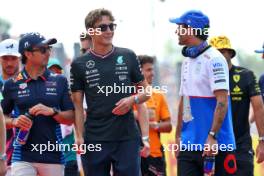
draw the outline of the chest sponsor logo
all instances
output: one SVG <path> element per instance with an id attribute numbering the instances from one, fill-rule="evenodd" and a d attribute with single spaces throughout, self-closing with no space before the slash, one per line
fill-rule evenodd
<path id="1" fill-rule="evenodd" d="M 126 80 L 127 78 L 127 76 L 125 75 L 119 75 L 119 80 L 122 81 Z"/>
<path id="2" fill-rule="evenodd" d="M 127 66 L 119 66 L 115 68 L 116 70 L 121 71 L 127 70 Z"/>
<path id="3" fill-rule="evenodd" d="M 27 83 L 23 83 L 19 84 L 19 89 L 23 89 L 22 90 L 26 88 L 27 88 Z"/>
<path id="4" fill-rule="evenodd" d="M 126 63 L 124 61 L 124 57 L 122 56 L 118 56 L 116 60 L 116 65 L 125 65 Z"/>
<path id="5" fill-rule="evenodd" d="M 201 70 L 201 62 L 199 62 L 196 64 L 195 73 L 198 74 L 199 74 Z"/>
<path id="6" fill-rule="evenodd" d="M 57 83 L 53 81 L 46 81 L 46 86 L 49 87 L 56 87 L 57 85 Z"/>
<path id="7" fill-rule="evenodd" d="M 243 96 L 243 91 L 241 89 L 238 85 L 236 85 L 231 92 L 231 95 L 238 97 L 240 97 L 242 94 Z M 241 98 L 242 98 L 243 97 L 241 97 Z"/>
<path id="8" fill-rule="evenodd" d="M 214 63 L 213 66 L 214 68 L 218 68 L 223 67 L 222 63 Z"/>
<path id="9" fill-rule="evenodd" d="M 92 60 L 89 60 L 88 62 L 87 60 L 86 67 L 92 69 L 90 68 L 94 68 L 95 64 L 96 63 Z"/>
<path id="10" fill-rule="evenodd" d="M 57 96 L 57 89 L 53 87 L 47 87 L 46 90 L 46 95 L 50 95 Z"/>
<path id="11" fill-rule="evenodd" d="M 237 84 L 240 80 L 240 75 L 233 75 L 233 79 Z"/>
<path id="12" fill-rule="evenodd" d="M 30 96 L 30 90 L 28 89 L 23 89 L 25 90 L 20 90 L 17 92 L 18 98 L 26 97 Z"/>

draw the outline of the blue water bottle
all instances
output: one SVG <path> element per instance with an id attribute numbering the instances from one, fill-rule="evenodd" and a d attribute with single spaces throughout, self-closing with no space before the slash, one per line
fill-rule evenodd
<path id="1" fill-rule="evenodd" d="M 20 129 L 17 136 L 16 140 L 19 144 L 24 145 L 26 143 L 29 133 L 30 129 L 24 130 Z M 24 115 L 30 119 L 31 121 L 33 120 L 33 116 L 31 115 L 30 115 L 27 111 Z"/>
<path id="2" fill-rule="evenodd" d="M 204 159 L 204 176 L 212 176 L 214 175 L 215 165 L 215 156 L 205 156 Z"/>

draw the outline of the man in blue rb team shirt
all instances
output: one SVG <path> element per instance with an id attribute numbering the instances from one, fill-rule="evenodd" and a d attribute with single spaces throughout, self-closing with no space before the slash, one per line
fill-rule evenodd
<path id="1" fill-rule="evenodd" d="M 14 150 L 12 158 L 11 175 L 18 176 L 37 176 L 63 176 L 64 166 L 64 159 L 62 151 L 52 150 L 46 150 L 40 153 L 39 145 L 45 145 L 48 149 L 48 144 L 59 145 L 62 141 L 60 123 L 71 124 L 74 119 L 73 105 L 69 95 L 67 80 L 64 76 L 53 73 L 46 68 L 50 54 L 51 45 L 57 43 L 56 39 L 52 39 L 46 40 L 43 36 L 38 33 L 28 33 L 23 35 L 19 42 L 19 51 L 22 56 L 22 62 L 25 66 L 23 70 L 15 77 L 7 81 L 4 86 L 3 93 L 3 99 L 1 103 L 6 119 L 12 118 L 10 115 L 15 106 L 17 107 L 19 112 L 19 116 L 11 121 L 14 128 L 16 126 L 16 136 L 18 133 L 19 129 L 25 130 L 30 128 L 30 132 L 26 142 L 23 146 L 14 141 Z M 23 115 L 27 112 L 33 116 L 32 121 Z"/>

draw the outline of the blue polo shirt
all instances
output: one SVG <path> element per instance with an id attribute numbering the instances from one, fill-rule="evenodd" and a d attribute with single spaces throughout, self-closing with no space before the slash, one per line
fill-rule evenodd
<path id="1" fill-rule="evenodd" d="M 14 78 L 7 81 L 4 86 L 3 93 L 3 100 L 1 102 L 4 114 L 10 114 L 15 107 L 17 107 L 20 115 L 23 114 L 32 107 L 40 103 L 49 107 L 55 107 L 63 111 L 74 109 L 70 98 L 67 80 L 64 76 L 53 73 L 48 70 L 45 71 L 43 75 L 36 80 L 30 78 L 25 69 L 24 69 Z M 60 164 L 64 163 L 64 158 L 62 152 L 58 146 L 62 143 L 62 139 L 60 125 L 54 118 L 50 116 L 39 115 L 34 117 L 33 122 L 28 139 L 25 145 L 21 145 L 14 141 L 14 152 L 12 158 L 12 162 L 20 161 L 55 164 Z M 40 154 L 40 145 L 46 145 L 47 149 Z M 16 136 L 17 136 L 19 129 L 16 129 Z M 33 148 L 38 145 L 38 150 Z"/>

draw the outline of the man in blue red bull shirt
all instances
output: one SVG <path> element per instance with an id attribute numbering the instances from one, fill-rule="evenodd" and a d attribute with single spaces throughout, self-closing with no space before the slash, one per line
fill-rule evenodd
<path id="1" fill-rule="evenodd" d="M 203 169 L 203 157 L 214 156 L 217 154 L 215 164 L 215 175 L 220 176 L 233 175 L 224 168 L 224 160 L 227 155 L 235 149 L 235 140 L 232 125 L 231 106 L 229 96 L 229 82 L 227 62 L 220 52 L 209 46 L 207 42 L 209 23 L 209 18 L 200 11 L 192 10 L 185 13 L 180 17 L 171 19 L 170 22 L 178 24 L 178 28 L 175 32 L 178 34 L 179 44 L 184 46 L 182 53 L 186 58 L 182 62 L 180 96 L 181 96 L 179 105 L 178 122 L 176 132 L 176 139 L 179 149 L 175 154 L 178 155 L 177 171 L 179 176 L 194 175 L 201 176 L 204 174 Z"/>
<path id="2" fill-rule="evenodd" d="M 62 142 L 60 123 L 71 124 L 74 120 L 74 116 L 73 105 L 70 98 L 67 80 L 64 76 L 53 73 L 46 68 L 49 60 L 51 45 L 56 43 L 56 39 L 52 39 L 46 40 L 43 36 L 38 33 L 28 33 L 23 35 L 19 42 L 19 51 L 22 56 L 22 62 L 25 66 L 23 70 L 15 77 L 7 81 L 4 86 L 3 93 L 3 99 L 1 103 L 6 119 L 12 118 L 10 115 L 15 106 L 17 107 L 19 112 L 19 116 L 11 121 L 14 128 L 16 126 L 16 136 L 19 130 L 30 130 L 28 138 L 24 145 L 19 144 L 16 140 L 14 144 L 14 150 L 12 158 L 11 173 L 12 176 L 37 176 L 35 175 L 44 176 L 63 176 L 64 166 L 64 158 L 62 152 L 58 146 Z M 23 114 L 28 113 L 33 117 L 32 121 Z"/>

